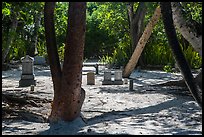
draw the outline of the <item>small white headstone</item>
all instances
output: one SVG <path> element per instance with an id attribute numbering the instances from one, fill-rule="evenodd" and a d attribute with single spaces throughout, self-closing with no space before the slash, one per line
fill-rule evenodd
<path id="1" fill-rule="evenodd" d="M 111 71 L 107 70 L 105 70 L 104 73 L 104 80 L 102 81 L 102 85 L 112 85 L 113 83 L 112 79 L 111 81 L 112 76 L 111 75 Z"/>
<path id="2" fill-rule="evenodd" d="M 105 71 L 104 74 L 104 81 L 111 81 L 111 71 Z"/>
<path id="3" fill-rule="evenodd" d="M 118 70 L 116 70 L 114 74 L 115 75 L 115 79 L 117 82 L 117 80 L 121 81 L 122 79 L 122 71 Z"/>
<path id="4" fill-rule="evenodd" d="M 34 73 L 33 68 L 33 63 L 34 59 L 28 55 L 24 56 L 26 57 L 21 58 L 22 66 L 22 74 L 33 74 Z"/>
<path id="5" fill-rule="evenodd" d="M 115 70 L 114 75 L 115 76 L 114 79 L 114 85 L 122 85 L 123 84 L 122 75 L 122 71 L 120 70 Z"/>
<path id="6" fill-rule="evenodd" d="M 22 66 L 22 71 L 21 80 L 19 82 L 19 86 L 22 87 L 33 85 L 36 85 L 36 81 L 34 77 L 35 76 L 34 74 L 34 70 L 33 65 L 34 59 L 28 55 L 24 56 L 26 57 L 21 58 Z"/>

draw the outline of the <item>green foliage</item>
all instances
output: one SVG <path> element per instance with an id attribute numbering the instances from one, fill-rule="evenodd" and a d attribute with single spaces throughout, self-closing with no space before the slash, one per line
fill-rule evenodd
<path id="1" fill-rule="evenodd" d="M 58 53 L 60 61 L 63 61 L 64 59 L 64 54 L 65 48 L 65 44 L 63 43 L 58 49 Z"/>
<path id="2" fill-rule="evenodd" d="M 183 2 L 181 3 L 184 8 L 184 9 L 187 13 L 187 15 L 185 15 L 187 19 L 190 19 L 188 20 L 192 19 L 200 23 L 202 23 L 202 2 Z"/>
<path id="3" fill-rule="evenodd" d="M 99 57 L 99 62 L 106 64 L 107 64 L 111 65 L 113 62 L 113 58 L 107 55 L 103 55 L 105 56 Z"/>
<path id="4" fill-rule="evenodd" d="M 47 50 L 45 44 L 45 42 L 39 42 L 37 45 L 38 55 L 41 56 L 45 56 L 43 57 L 47 56 Z"/>
<path id="5" fill-rule="evenodd" d="M 171 72 L 172 73 L 173 72 L 172 67 L 172 65 L 170 64 L 168 64 L 164 66 L 163 69 L 165 72 Z"/>
<path id="6" fill-rule="evenodd" d="M 195 52 L 193 48 L 191 47 L 193 46 L 188 46 L 188 47 L 184 52 L 185 57 L 189 64 L 191 68 L 196 69 L 201 67 L 202 63 L 202 59 L 197 52 Z"/>
<path id="7" fill-rule="evenodd" d="M 20 60 L 20 58 L 26 55 L 26 49 L 25 45 L 26 45 L 24 40 L 20 38 L 19 39 L 15 39 L 15 40 L 12 44 L 11 48 L 9 52 L 9 57 L 8 55 L 9 60 L 13 59 L 16 60 Z"/>
<path id="8" fill-rule="evenodd" d="M 94 58 L 98 58 L 102 61 L 116 67 L 125 66 L 132 54 L 129 25 L 127 9 L 127 2 L 87 2 L 86 33 L 85 39 L 84 56 L 85 59 Z M 11 25 L 12 18 L 16 16 L 18 21 L 18 26 L 16 31 L 15 38 L 12 44 L 8 57 L 11 59 L 19 59 L 26 54 L 26 51 L 31 44 L 31 40 L 34 30 L 34 15 L 39 13 L 42 18 L 39 30 L 38 31 L 38 39 L 37 48 L 39 56 L 47 56 L 46 45 L 45 41 L 44 28 L 43 14 L 44 2 L 2 2 L 2 51 L 7 47 L 6 43 Z M 165 71 L 170 71 L 175 62 L 166 37 L 162 20 L 160 20 L 155 27 L 149 40 L 146 45 L 141 57 L 145 65 L 163 65 Z M 67 32 L 67 20 L 68 2 L 57 2 L 55 10 L 55 21 L 56 37 L 58 48 L 59 57 L 61 61 L 64 59 L 64 45 Z M 187 18 L 192 18 L 198 22 L 202 23 L 202 4 L 199 2 L 182 2 L 182 5 L 188 13 Z M 202 64 L 202 58 L 193 50 L 192 46 L 183 49 L 188 62 L 192 68 L 199 68 Z M 144 26 L 148 23 L 153 14 L 158 2 L 147 2 L 147 11 L 144 22 Z M 177 32 L 180 43 L 183 47 L 180 34 Z M 139 2 L 135 2 L 134 6 L 137 7 Z"/>
<path id="9" fill-rule="evenodd" d="M 113 61 L 114 67 L 120 67 L 125 65 L 123 64 L 126 64 L 128 60 L 127 55 L 123 49 L 122 48 L 118 48 L 114 50 L 113 55 L 113 59 L 112 57 Z"/>

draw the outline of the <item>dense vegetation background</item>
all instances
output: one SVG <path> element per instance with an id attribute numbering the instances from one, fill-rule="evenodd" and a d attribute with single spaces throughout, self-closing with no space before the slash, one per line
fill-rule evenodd
<path id="1" fill-rule="evenodd" d="M 111 64 L 111 66 L 118 67 L 126 65 L 133 52 L 131 46 L 130 31 L 128 15 L 126 2 L 87 2 L 86 33 L 86 37 L 84 53 L 84 60 L 89 59 L 98 59 L 103 62 Z M 34 55 L 39 55 L 47 58 L 44 29 L 43 10 L 44 2 L 2 2 L 2 53 L 9 51 L 4 62 L 9 62 L 12 60 L 18 60 L 27 54 L 32 55 L 33 49 L 34 46 Z M 140 58 L 140 65 L 144 66 L 153 65 L 158 65 L 166 71 L 171 71 L 171 68 L 174 67 L 175 62 L 172 56 L 164 30 L 164 27 L 161 19 L 160 19 L 153 31 L 151 36 Z M 67 22 L 68 17 L 67 16 L 68 3 L 64 2 L 57 2 L 55 10 L 55 25 L 57 40 L 58 51 L 61 62 L 64 57 L 64 46 L 66 34 Z M 192 69 L 200 68 L 202 63 L 202 59 L 192 47 L 182 36 L 178 31 L 178 39 L 189 64 Z M 186 19 L 192 19 L 202 24 L 202 2 L 182 2 L 182 5 L 187 14 L 185 16 Z M 144 28 L 152 16 L 156 6 L 158 6 L 158 2 L 147 2 L 147 12 L 144 21 Z M 135 2 L 134 6 L 137 8 L 139 2 Z"/>

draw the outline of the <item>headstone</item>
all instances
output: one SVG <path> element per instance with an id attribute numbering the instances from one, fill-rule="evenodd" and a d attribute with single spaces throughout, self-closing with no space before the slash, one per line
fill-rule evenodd
<path id="1" fill-rule="evenodd" d="M 32 85 L 36 85 L 36 81 L 35 78 L 33 65 L 34 59 L 28 55 L 24 56 L 26 57 L 21 58 L 22 66 L 22 71 L 21 80 L 19 82 L 19 87 L 24 87 Z"/>
<path id="2" fill-rule="evenodd" d="M 87 85 L 95 85 L 95 76 L 94 72 L 88 72 L 87 75 Z"/>
<path id="3" fill-rule="evenodd" d="M 122 77 L 122 71 L 120 70 L 116 70 L 114 73 L 114 77 L 115 75 L 114 80 L 114 85 L 122 85 L 123 84 Z"/>
<path id="4" fill-rule="evenodd" d="M 46 62 L 45 57 L 41 56 L 35 56 L 34 59 L 34 64 L 37 65 L 46 65 Z"/>
<path id="5" fill-rule="evenodd" d="M 112 80 L 111 79 L 111 71 L 107 70 L 105 71 L 104 72 L 104 80 L 102 81 L 102 85 L 109 85 L 113 84 Z"/>

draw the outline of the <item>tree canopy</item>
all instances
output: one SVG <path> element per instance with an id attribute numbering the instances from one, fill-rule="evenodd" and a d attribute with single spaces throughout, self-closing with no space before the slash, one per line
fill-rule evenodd
<path id="1" fill-rule="evenodd" d="M 128 19 L 127 2 L 87 2 L 86 19 L 86 35 L 84 51 L 84 59 L 97 58 L 101 61 L 110 63 L 112 66 L 119 67 L 125 65 L 128 61 L 132 54 L 130 34 L 130 28 Z M 13 60 L 17 60 L 26 55 L 33 41 L 32 39 L 35 31 L 35 14 L 43 18 L 43 11 L 44 2 L 2 2 L 2 52 L 6 52 L 6 48 L 10 46 L 8 54 L 6 57 L 6 63 L 13 59 Z M 167 41 L 167 39 L 164 34 L 164 27 L 160 19 L 153 31 L 151 36 L 142 54 L 141 59 L 145 65 L 168 65 L 173 66 L 175 62 L 172 57 Z M 55 13 L 55 17 L 56 40 L 61 62 L 64 57 L 64 52 L 65 40 L 68 16 L 67 10 L 68 8 L 68 2 L 56 2 Z M 202 60 L 189 43 L 184 39 L 180 33 L 179 33 L 178 39 L 181 46 L 189 63 L 192 68 L 198 68 L 201 66 Z M 199 23 L 202 23 L 202 2 L 181 2 L 183 8 L 186 12 L 185 17 L 189 21 L 193 20 Z M 39 27 L 37 31 L 37 39 L 36 54 L 47 57 L 47 53 L 45 45 L 44 22 L 41 18 Z M 146 2 L 147 10 L 144 21 L 144 26 L 146 26 L 150 19 L 158 3 L 156 2 Z M 11 26 L 14 19 L 18 22 L 16 29 L 11 32 Z M 139 2 L 134 2 L 134 9 L 137 10 Z M 10 39 L 12 35 L 14 39 Z"/>

